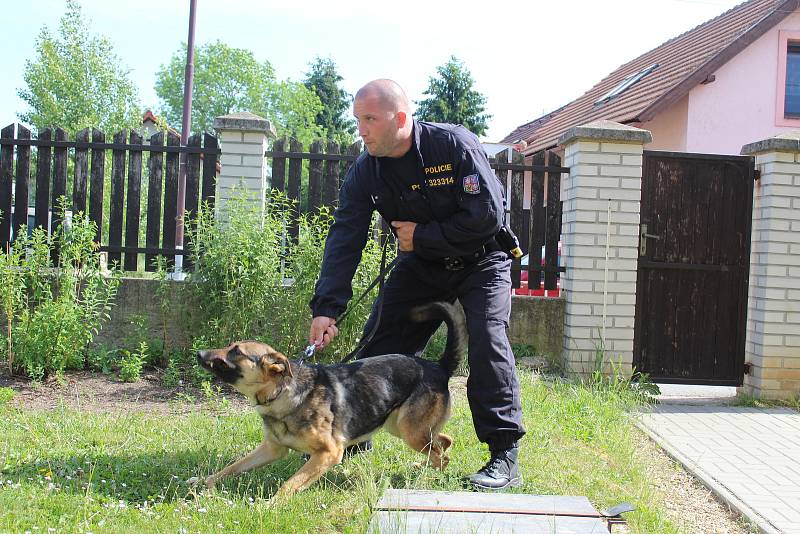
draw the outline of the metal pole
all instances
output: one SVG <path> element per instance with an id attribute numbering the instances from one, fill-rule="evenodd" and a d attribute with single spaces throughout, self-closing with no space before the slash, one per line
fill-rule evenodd
<path id="1" fill-rule="evenodd" d="M 190 0 L 190 8 L 186 66 L 185 73 L 182 125 L 180 143 L 182 147 L 187 145 L 191 124 L 192 96 L 194 69 L 194 48 L 195 32 L 196 0 Z M 176 249 L 183 250 L 184 232 L 183 222 L 185 210 L 186 174 L 186 154 L 181 152 L 178 186 L 176 233 Z M 183 256 L 177 254 L 175 264 L 175 278 L 179 279 L 183 278 L 182 272 Z"/>

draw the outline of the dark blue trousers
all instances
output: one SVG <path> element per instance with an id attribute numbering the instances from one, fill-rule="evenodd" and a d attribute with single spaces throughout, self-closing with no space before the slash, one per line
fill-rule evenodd
<path id="1" fill-rule="evenodd" d="M 456 271 L 447 271 L 442 263 L 424 260 L 413 254 L 405 254 L 398 262 L 385 283 L 380 324 L 373 338 L 361 353 L 360 358 L 391 353 L 419 355 L 442 322 L 415 323 L 408 321 L 409 310 L 416 306 L 435 301 L 459 301 L 464 309 L 469 336 L 468 355 L 470 370 L 467 386 L 467 394 L 477 437 L 492 449 L 506 449 L 524 435 L 519 384 L 506 331 L 509 319 L 511 302 L 510 260 L 504 252 L 490 252 L 476 262 Z M 364 330 L 365 335 L 371 331 L 376 321 L 377 300 Z"/>

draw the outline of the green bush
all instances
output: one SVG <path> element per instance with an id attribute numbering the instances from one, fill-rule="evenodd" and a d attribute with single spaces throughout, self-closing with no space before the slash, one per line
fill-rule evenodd
<path id="1" fill-rule="evenodd" d="M 195 269 L 186 285 L 199 312 L 200 322 L 194 344 L 196 348 L 224 346 L 235 340 L 259 339 L 294 358 L 307 343 L 307 336 L 311 318 L 308 306 L 319 274 L 326 236 L 333 219 L 329 209 L 321 208 L 317 213 L 296 217 L 293 203 L 276 191 L 269 197 L 264 216 L 248 202 L 236 200 L 228 204 L 230 217 L 226 224 L 218 221 L 207 207 L 200 208 L 195 227 L 190 233 Z M 367 317 L 377 288 L 372 295 L 357 305 L 340 327 L 338 339 L 322 355 L 327 361 L 337 361 L 355 346 Z M 380 270 L 381 246 L 377 240 L 369 238 L 353 282 L 354 295 L 359 296 Z M 287 228 L 293 219 L 297 222 L 298 240 L 293 244 L 288 236 Z"/>
<path id="2" fill-rule="evenodd" d="M 1 314 L 7 319 L 6 342 L 0 350 L 12 371 L 21 371 L 34 379 L 41 379 L 48 373 L 61 373 L 65 370 L 84 368 L 87 355 L 87 347 L 106 320 L 119 282 L 118 275 L 106 276 L 100 271 L 99 254 L 94 239 L 96 227 L 82 212 L 72 216 L 71 226 L 59 225 L 51 237 L 40 228 L 34 229 L 30 238 L 21 230 L 12 248 L 4 253 L 0 262 Z M 52 261 L 53 251 L 59 251 L 57 264 Z"/>
<path id="3" fill-rule="evenodd" d="M 119 375 L 120 379 L 126 382 L 137 382 L 141 377 L 141 371 L 148 357 L 149 346 L 146 342 L 142 341 L 137 350 L 130 350 L 124 349 L 120 351 L 121 353 Z"/>

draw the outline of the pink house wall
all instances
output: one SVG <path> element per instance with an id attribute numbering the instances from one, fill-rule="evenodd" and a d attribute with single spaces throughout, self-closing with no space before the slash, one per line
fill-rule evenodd
<path id="1" fill-rule="evenodd" d="M 652 120 L 643 124 L 635 124 L 635 126 L 647 129 L 651 131 L 653 139 L 651 143 L 645 145 L 645 149 L 652 150 L 687 151 L 686 145 L 687 143 L 686 135 L 687 131 L 688 109 L 689 96 L 687 95 L 675 104 L 665 111 L 659 114 Z"/>
<path id="2" fill-rule="evenodd" d="M 785 71 L 785 53 L 779 61 L 779 51 L 785 44 L 786 38 L 800 37 L 800 13 L 794 13 L 759 38 L 714 73 L 715 81 L 692 89 L 689 95 L 641 127 L 651 130 L 654 141 L 644 148 L 708 153 L 738 154 L 744 144 L 764 139 L 785 131 L 800 129 L 800 119 L 786 119 L 776 116 L 776 110 L 782 103 L 783 94 L 777 90 L 779 81 L 782 88 Z"/>

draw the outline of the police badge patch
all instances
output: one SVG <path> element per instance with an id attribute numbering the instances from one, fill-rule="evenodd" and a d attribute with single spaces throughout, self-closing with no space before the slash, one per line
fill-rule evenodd
<path id="1" fill-rule="evenodd" d="M 472 194 L 480 194 L 480 183 L 478 174 L 474 174 L 463 177 L 463 188 L 465 193 Z"/>

